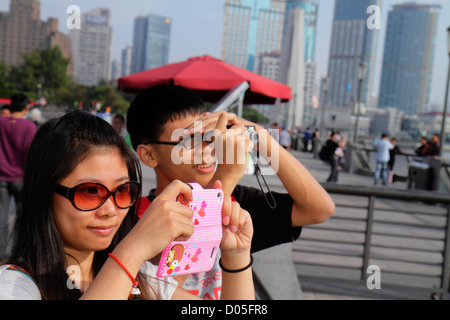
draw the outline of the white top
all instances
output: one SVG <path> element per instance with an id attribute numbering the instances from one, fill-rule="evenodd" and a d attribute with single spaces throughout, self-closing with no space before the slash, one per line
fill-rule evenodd
<path id="1" fill-rule="evenodd" d="M 283 130 L 279 135 L 279 144 L 283 146 L 290 146 L 292 142 L 291 139 L 290 133 L 286 130 Z"/>
<path id="2" fill-rule="evenodd" d="M 11 265 L 2 265 L 0 268 L 0 300 L 41 300 L 41 296 L 39 290 L 37 286 L 31 278 L 27 275 L 21 272 L 14 270 L 5 270 Z"/>
<path id="3" fill-rule="evenodd" d="M 19 271 L 7 269 L 10 265 L 2 265 L 0 268 L 0 300 L 41 300 L 41 296 L 38 288 L 34 281 L 27 275 Z M 156 275 L 157 267 L 147 261 L 141 266 L 140 271 L 146 275 L 146 279 L 151 287 L 150 293 L 155 293 L 154 299 L 166 300 L 170 300 L 177 285 L 177 281 L 171 278 L 167 278 L 162 280 L 157 278 Z"/>

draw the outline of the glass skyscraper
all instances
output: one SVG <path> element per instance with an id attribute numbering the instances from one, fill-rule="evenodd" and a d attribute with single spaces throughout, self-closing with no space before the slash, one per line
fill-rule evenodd
<path id="1" fill-rule="evenodd" d="M 287 23 L 290 10 L 293 8 L 298 7 L 302 8 L 305 12 L 305 61 L 315 61 L 315 47 L 316 37 L 318 8 L 318 4 L 311 0 L 286 0 L 285 24 Z"/>
<path id="2" fill-rule="evenodd" d="M 284 23 L 285 7 L 285 2 L 280 0 L 225 0 L 225 14 L 224 29 L 222 47 L 222 59 L 228 63 L 257 73 L 260 62 L 261 54 L 281 51 L 281 46 Z"/>
<path id="3" fill-rule="evenodd" d="M 352 105 L 356 102 L 358 89 L 358 71 L 360 62 L 365 62 L 367 65 L 362 91 L 361 102 L 367 105 L 370 98 L 372 87 L 378 30 L 367 28 L 367 21 L 370 17 L 366 10 L 373 5 L 379 5 L 379 0 L 336 0 L 335 7 L 328 71 L 329 83 L 329 88 L 327 100 L 327 104 L 335 106 L 347 106 Z"/>
<path id="4" fill-rule="evenodd" d="M 131 68 L 131 72 L 134 73 L 154 68 L 168 64 L 170 43 L 171 23 L 171 19 L 169 18 L 153 14 L 148 14 L 150 15 L 137 17 L 134 22 L 133 42 Z"/>
<path id="5" fill-rule="evenodd" d="M 423 5 L 412 3 L 395 5 L 389 13 L 383 59 L 383 63 L 379 97 L 379 107 L 393 107 L 401 110 L 408 114 L 422 113 L 426 111 L 429 103 L 430 90 L 432 78 L 434 52 L 439 13 L 441 6 L 433 5 Z"/>
<path id="6" fill-rule="evenodd" d="M 284 29 L 286 29 L 286 25 L 288 21 L 289 14 L 292 9 L 299 7 L 304 11 L 304 46 L 305 74 L 304 85 L 305 89 L 303 122 L 304 126 L 315 125 L 315 116 L 313 108 L 313 101 L 315 82 L 316 67 L 315 58 L 315 51 L 317 27 L 318 11 L 318 3 L 313 0 L 286 0 L 285 26 Z"/>

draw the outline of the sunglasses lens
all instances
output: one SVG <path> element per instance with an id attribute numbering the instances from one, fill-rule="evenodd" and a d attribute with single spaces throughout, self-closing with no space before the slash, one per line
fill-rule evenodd
<path id="1" fill-rule="evenodd" d="M 108 192 L 105 187 L 95 184 L 89 184 L 89 183 L 80 186 L 76 191 L 74 195 L 74 202 L 76 206 L 80 209 L 85 210 L 91 210 L 98 207 L 105 199 L 108 195 Z"/>
<path id="2" fill-rule="evenodd" d="M 115 199 L 116 205 L 120 208 L 124 209 L 129 207 L 132 206 L 137 199 L 139 191 L 139 185 L 136 183 L 126 183 L 117 188 L 117 189 L 115 193 Z"/>
<path id="3" fill-rule="evenodd" d="M 105 186 L 94 183 L 86 183 L 79 186 L 75 191 L 73 201 L 77 209 L 88 211 L 96 209 L 102 205 L 111 194 L 109 190 Z M 139 184 L 135 182 L 128 182 L 121 185 L 112 193 L 114 196 L 114 200 L 118 208 L 125 209 L 131 207 L 135 202 L 139 195 Z"/>

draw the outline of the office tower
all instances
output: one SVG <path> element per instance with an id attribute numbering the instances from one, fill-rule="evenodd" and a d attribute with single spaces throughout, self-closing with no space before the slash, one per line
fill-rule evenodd
<path id="1" fill-rule="evenodd" d="M 367 21 L 370 17 L 366 10 L 372 5 L 379 5 L 379 0 L 336 0 L 335 7 L 328 69 L 329 85 L 327 104 L 337 106 L 353 106 L 357 100 L 358 90 L 358 74 L 359 64 L 364 61 L 367 65 L 361 95 L 361 102 L 367 105 L 372 93 L 372 88 L 378 29 L 367 28 Z"/>
<path id="2" fill-rule="evenodd" d="M 131 70 L 132 52 L 132 47 L 131 45 L 127 45 L 126 47 L 122 49 L 121 54 L 121 59 L 122 65 L 121 76 L 126 76 L 131 74 Z"/>
<path id="3" fill-rule="evenodd" d="M 318 10 L 318 5 L 315 1 L 311 0 L 286 0 L 285 21 L 285 29 L 286 27 L 290 10 L 293 8 L 299 7 L 304 10 L 304 26 L 305 52 L 304 57 L 305 61 L 315 61 L 315 48 L 317 28 Z"/>
<path id="4" fill-rule="evenodd" d="M 291 86 L 293 99 L 283 105 L 282 109 L 279 102 L 271 109 L 271 121 L 281 123 L 289 129 L 297 127 L 303 124 L 305 86 L 305 65 L 304 54 L 305 50 L 304 31 L 304 27 L 305 11 L 299 7 L 291 8 L 284 35 L 279 68 L 278 81 Z"/>
<path id="5" fill-rule="evenodd" d="M 151 69 L 168 64 L 170 43 L 171 25 L 171 19 L 169 18 L 153 14 L 146 15 L 135 18 L 134 24 L 131 73 L 135 73 L 149 69 Z"/>
<path id="6" fill-rule="evenodd" d="M 304 10 L 304 47 L 305 51 L 304 56 L 305 63 L 304 96 L 304 105 L 303 123 L 305 127 L 309 125 L 314 125 L 315 117 L 313 106 L 313 101 L 315 82 L 316 67 L 315 56 L 315 51 L 317 27 L 318 12 L 319 6 L 317 2 L 312 0 L 286 0 L 285 27 L 286 27 L 290 10 L 298 7 Z"/>
<path id="7" fill-rule="evenodd" d="M 424 5 L 412 3 L 393 5 L 393 9 L 389 12 L 384 51 L 379 97 L 379 107 L 393 107 L 401 110 L 408 114 L 422 113 L 426 111 L 429 103 L 430 90 L 432 77 L 434 52 L 439 13 L 441 6 L 433 5 Z"/>
<path id="8" fill-rule="evenodd" d="M 75 63 L 74 80 L 80 84 L 89 85 L 96 85 L 101 81 L 106 81 L 110 79 L 111 69 L 112 33 L 112 29 L 110 23 L 110 19 L 111 13 L 109 8 L 96 8 L 81 15 L 81 28 L 71 30 L 69 35 L 72 42 L 74 62 Z"/>
<path id="9" fill-rule="evenodd" d="M 278 0 L 225 0 L 225 15 L 223 36 L 222 43 L 222 60 L 233 65 L 246 69 L 250 71 L 257 72 L 260 65 L 261 54 L 281 51 L 281 46 L 284 22 L 285 9 L 285 5 L 284 1 Z"/>
<path id="10" fill-rule="evenodd" d="M 17 66 L 23 63 L 22 52 L 29 53 L 36 48 L 43 50 L 55 46 L 59 46 L 64 57 L 69 58 L 72 56 L 71 46 L 69 37 L 63 34 L 58 31 L 58 19 L 54 18 L 50 18 L 46 21 L 40 21 L 40 2 L 36 0 L 10 0 L 10 12 L 0 12 L 0 61 L 8 65 Z M 69 75 L 72 67 L 72 64 L 68 68 Z"/>
<path id="11" fill-rule="evenodd" d="M 114 59 L 113 58 L 111 65 L 111 73 L 110 80 L 116 81 L 121 77 L 122 71 L 122 62 L 118 60 Z"/>

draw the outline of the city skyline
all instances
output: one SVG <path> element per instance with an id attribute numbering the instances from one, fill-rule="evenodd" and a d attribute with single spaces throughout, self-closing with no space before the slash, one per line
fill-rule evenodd
<path id="1" fill-rule="evenodd" d="M 134 18 L 140 15 L 152 13 L 166 16 L 172 19 L 173 25 L 170 48 L 169 63 L 181 61 L 193 56 L 208 54 L 220 59 L 223 33 L 224 9 L 225 0 L 194 0 L 187 2 L 179 0 L 145 0 L 113 1 L 99 0 L 94 1 L 80 0 L 41 0 L 41 19 L 45 20 L 51 17 L 58 18 L 59 31 L 68 35 L 66 21 L 69 16 L 66 11 L 69 5 L 78 5 L 82 13 L 98 7 L 107 7 L 111 9 L 111 22 L 113 30 L 113 59 L 120 59 L 122 49 L 132 43 Z M 416 2 L 422 4 L 438 4 L 442 6 L 441 14 L 438 26 L 437 41 L 430 103 L 443 104 L 445 90 L 446 74 L 448 59 L 446 52 L 446 30 L 450 23 L 450 2 L 443 0 L 422 0 Z M 319 7 L 316 48 L 316 58 L 317 64 L 316 83 L 327 74 L 334 9 L 334 0 L 317 0 Z M 388 12 L 394 4 L 412 2 L 403 0 L 381 0 L 381 26 L 379 43 L 377 47 L 373 93 L 377 95 L 380 82 L 384 42 Z M 9 11 L 9 0 L 0 0 L 0 11 Z"/>

